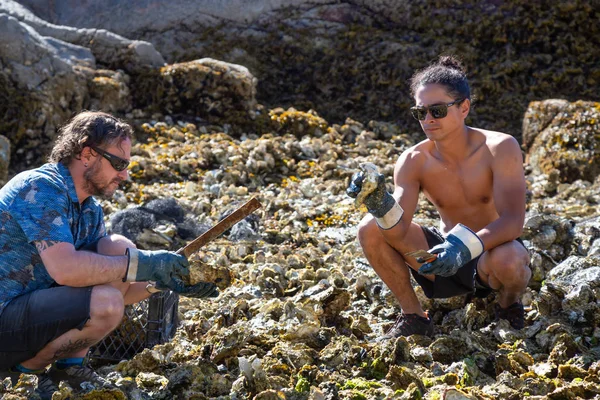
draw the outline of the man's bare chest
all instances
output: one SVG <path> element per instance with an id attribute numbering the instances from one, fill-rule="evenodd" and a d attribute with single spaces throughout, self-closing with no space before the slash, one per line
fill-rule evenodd
<path id="1" fill-rule="evenodd" d="M 493 201 L 493 174 L 489 165 L 482 163 L 465 163 L 459 166 L 448 166 L 441 163 L 432 163 L 422 176 L 421 183 L 421 188 L 430 201 L 439 209 L 444 209 L 480 207 L 487 205 Z"/>

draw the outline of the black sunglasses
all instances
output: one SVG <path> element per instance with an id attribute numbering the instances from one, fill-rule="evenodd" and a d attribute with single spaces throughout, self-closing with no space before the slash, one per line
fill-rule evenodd
<path id="1" fill-rule="evenodd" d="M 416 119 L 420 121 L 425 121 L 428 111 L 434 119 L 440 119 L 446 117 L 448 112 L 448 108 L 456 104 L 459 104 L 466 99 L 458 99 L 450 103 L 433 105 L 428 107 L 420 106 L 415 106 L 410 108 L 411 115 Z"/>
<path id="2" fill-rule="evenodd" d="M 121 171 L 125 170 L 128 166 L 130 162 L 126 160 L 107 152 L 99 148 L 94 146 L 89 146 L 94 150 L 104 157 L 104 158 L 108 160 L 112 167 L 117 171 Z"/>

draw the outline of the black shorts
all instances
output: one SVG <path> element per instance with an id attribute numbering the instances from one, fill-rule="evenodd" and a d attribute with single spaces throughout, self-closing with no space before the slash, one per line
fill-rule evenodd
<path id="1" fill-rule="evenodd" d="M 77 288 L 64 286 L 60 286 L 31 292 L 13 299 L 6 307 L 0 315 L 0 369 L 5 369 L 19 364 L 34 357 L 39 351 L 52 341 L 72 329 L 82 329 L 90 317 L 90 306 L 92 287 Z"/>
<path id="2" fill-rule="evenodd" d="M 477 297 L 487 297 L 493 290 L 482 281 L 477 273 L 477 266 L 480 255 L 459 269 L 456 274 L 448 277 L 436 276 L 433 282 L 429 280 L 411 268 L 409 268 L 414 278 L 421 287 L 428 298 L 447 298 L 470 293 Z M 424 233 L 430 248 L 445 241 L 444 236 L 435 228 L 421 227 Z M 516 238 L 518 242 L 523 244 L 520 238 Z"/>

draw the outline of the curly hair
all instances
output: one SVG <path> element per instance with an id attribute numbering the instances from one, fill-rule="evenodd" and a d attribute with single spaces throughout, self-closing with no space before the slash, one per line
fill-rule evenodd
<path id="1" fill-rule="evenodd" d="M 464 68 L 459 60 L 453 56 L 440 56 L 437 62 L 433 63 L 424 69 L 417 71 L 411 78 L 410 83 L 411 95 L 414 97 L 418 88 L 421 86 L 429 84 L 439 84 L 445 87 L 449 95 L 456 99 L 471 99 L 471 94 L 469 85 Z"/>
<path id="2" fill-rule="evenodd" d="M 103 112 L 83 111 L 71 119 L 67 124 L 60 128 L 59 133 L 48 160 L 50 162 L 68 165 L 75 159 L 79 159 L 83 148 L 87 146 L 101 146 L 123 140 L 127 138 L 132 139 L 133 131 L 130 125 L 109 114 Z"/>

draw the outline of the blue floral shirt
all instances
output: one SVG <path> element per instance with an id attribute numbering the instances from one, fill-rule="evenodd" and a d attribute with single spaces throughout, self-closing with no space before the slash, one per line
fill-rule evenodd
<path id="1" fill-rule="evenodd" d="M 102 209 L 97 200 L 90 196 L 80 206 L 73 181 L 67 166 L 59 164 L 46 164 L 38 168 L 20 173 L 8 182 L 0 191 L 0 314 L 12 299 L 29 292 L 51 287 L 55 282 L 48 273 L 35 246 L 35 241 L 55 241 L 72 243 L 77 250 L 91 243 L 106 235 Z"/>

